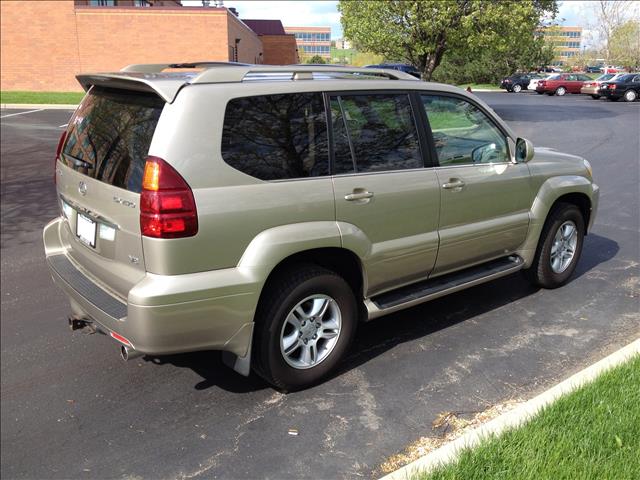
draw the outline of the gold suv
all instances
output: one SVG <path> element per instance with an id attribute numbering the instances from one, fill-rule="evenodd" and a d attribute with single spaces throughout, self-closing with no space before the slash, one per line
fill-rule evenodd
<path id="1" fill-rule="evenodd" d="M 211 349 L 224 351 L 225 363 L 246 376 L 252 368 L 274 386 L 287 391 L 306 387 L 325 377 L 345 355 L 359 323 L 521 270 L 536 284 L 552 289 L 570 280 L 597 207 L 599 194 L 586 159 L 534 146 L 519 137 L 481 100 L 453 86 L 422 82 L 400 71 L 326 66 L 262 66 L 204 63 L 162 65 L 132 65 L 117 73 L 78 75 L 87 92 L 59 142 L 55 168 L 60 215 L 44 228 L 45 255 L 54 279 L 71 301 L 71 328 L 94 328 L 108 335 L 120 346 L 123 358 Z"/>

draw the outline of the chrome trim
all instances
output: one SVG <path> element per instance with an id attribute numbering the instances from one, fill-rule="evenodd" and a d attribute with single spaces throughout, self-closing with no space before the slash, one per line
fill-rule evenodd
<path id="1" fill-rule="evenodd" d="M 80 205 L 75 202 L 70 200 L 65 196 L 59 192 L 60 199 L 69 205 L 77 211 L 87 216 L 93 220 L 113 228 L 117 230 L 121 230 L 119 226 L 111 221 L 108 220 L 102 216 Z"/>

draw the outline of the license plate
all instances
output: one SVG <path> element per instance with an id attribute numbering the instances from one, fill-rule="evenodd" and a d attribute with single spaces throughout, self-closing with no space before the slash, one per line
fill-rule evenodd
<path id="1" fill-rule="evenodd" d="M 96 223 L 89 218 L 79 213 L 78 212 L 77 219 L 77 229 L 76 233 L 80 241 L 92 247 L 95 247 L 96 233 Z"/>

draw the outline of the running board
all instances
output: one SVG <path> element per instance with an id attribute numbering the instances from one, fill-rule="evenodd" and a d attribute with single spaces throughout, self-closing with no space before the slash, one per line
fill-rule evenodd
<path id="1" fill-rule="evenodd" d="M 365 301 L 368 312 L 368 320 L 431 300 L 483 283 L 511 274 L 523 268 L 524 262 L 522 258 L 516 255 L 511 255 L 459 271 L 405 286 L 373 297 Z"/>

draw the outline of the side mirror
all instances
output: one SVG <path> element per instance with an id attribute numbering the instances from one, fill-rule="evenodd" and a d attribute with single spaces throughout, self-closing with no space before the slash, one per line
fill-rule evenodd
<path id="1" fill-rule="evenodd" d="M 518 138 L 516 142 L 515 155 L 515 159 L 517 163 L 522 163 L 530 161 L 534 155 L 534 147 L 532 143 L 528 140 L 523 138 Z"/>

